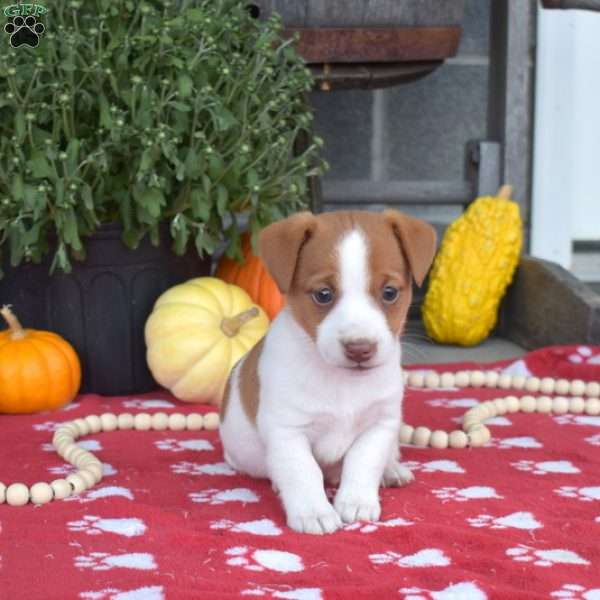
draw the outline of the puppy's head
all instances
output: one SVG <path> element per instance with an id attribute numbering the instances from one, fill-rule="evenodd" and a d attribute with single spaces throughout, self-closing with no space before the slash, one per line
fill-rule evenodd
<path id="1" fill-rule="evenodd" d="M 308 212 L 299 213 L 265 228 L 260 235 L 260 255 L 287 301 L 294 317 L 314 342 L 323 359 L 333 366 L 361 371 L 381 365 L 392 355 L 404 326 L 412 295 L 411 288 L 412 280 L 421 285 L 434 257 L 436 242 L 436 231 L 427 223 L 392 210 L 379 213 L 344 211 L 314 215 Z"/>

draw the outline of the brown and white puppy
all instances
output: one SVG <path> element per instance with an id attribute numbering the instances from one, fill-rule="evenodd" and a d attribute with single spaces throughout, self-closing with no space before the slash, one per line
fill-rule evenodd
<path id="1" fill-rule="evenodd" d="M 382 213 L 347 211 L 320 214 L 300 213 L 264 228 L 260 236 L 260 254 L 288 303 L 272 323 L 267 336 L 234 367 L 225 392 L 220 432 L 227 462 L 235 469 L 255 477 L 268 477 L 281 495 L 289 527 L 297 531 L 317 534 L 333 532 L 344 523 L 380 518 L 379 485 L 401 485 L 412 480 L 411 472 L 399 464 L 398 435 L 402 417 L 401 408 L 403 389 L 400 339 L 411 300 L 412 279 L 421 286 L 432 261 L 436 245 L 435 229 L 423 221 L 389 210 Z M 340 481 L 333 505 L 325 497 L 324 479 Z"/>

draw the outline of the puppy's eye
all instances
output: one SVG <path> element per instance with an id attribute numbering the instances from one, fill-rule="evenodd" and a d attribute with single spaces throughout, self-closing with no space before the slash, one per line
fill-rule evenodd
<path id="1" fill-rule="evenodd" d="M 384 286 L 382 293 L 382 299 L 384 303 L 390 304 L 394 303 L 397 299 L 399 295 L 399 290 L 392 286 Z"/>
<path id="2" fill-rule="evenodd" d="M 312 293 L 312 297 L 315 302 L 320 305 L 325 305 L 330 304 L 333 300 L 334 295 L 331 289 L 326 287 L 315 291 Z"/>

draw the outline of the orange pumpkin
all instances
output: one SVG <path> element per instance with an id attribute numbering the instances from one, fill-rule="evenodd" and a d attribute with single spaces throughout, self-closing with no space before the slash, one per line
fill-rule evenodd
<path id="1" fill-rule="evenodd" d="M 0 308 L 0 313 L 7 323 L 9 328 L 0 332 L 0 413 L 31 413 L 39 411 L 56 409 L 72 401 L 80 387 L 81 371 L 79 359 L 72 346 L 60 336 L 52 332 L 23 329 L 17 318 L 8 306 Z"/>
<path id="2" fill-rule="evenodd" d="M 263 308 L 271 321 L 276 316 L 285 304 L 285 296 L 281 294 L 275 282 L 268 272 L 262 260 L 252 253 L 250 235 L 246 232 L 242 237 L 242 250 L 245 261 L 241 264 L 224 255 L 219 262 L 215 276 L 228 283 L 237 285 L 246 291 L 254 302 Z"/>

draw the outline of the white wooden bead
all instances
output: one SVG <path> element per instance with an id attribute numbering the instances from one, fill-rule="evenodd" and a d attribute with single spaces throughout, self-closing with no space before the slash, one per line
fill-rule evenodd
<path id="1" fill-rule="evenodd" d="M 511 385 L 510 387 L 517 390 L 521 390 L 525 388 L 527 377 L 523 375 L 513 375 L 512 378 Z"/>
<path id="2" fill-rule="evenodd" d="M 136 430 L 145 431 L 150 430 L 152 423 L 151 415 L 147 413 L 139 413 L 134 416 L 134 427 Z"/>
<path id="3" fill-rule="evenodd" d="M 496 411 L 497 415 L 504 415 L 508 410 L 506 402 L 503 398 L 498 398 L 492 401 L 496 409 Z"/>
<path id="4" fill-rule="evenodd" d="M 94 483 L 98 483 L 102 479 L 103 475 L 103 469 L 101 463 L 100 465 L 92 463 L 84 465 L 83 469 L 89 472 L 93 475 L 95 480 Z"/>
<path id="5" fill-rule="evenodd" d="M 68 481 L 64 479 L 56 479 L 50 483 L 55 499 L 63 499 L 71 495 L 72 491 L 72 488 Z"/>
<path id="6" fill-rule="evenodd" d="M 95 458 L 93 454 L 89 452 L 84 449 L 79 449 L 82 451 L 73 454 L 70 462 L 76 466 L 80 468 L 84 464 L 91 462 L 95 462 Z"/>
<path id="7" fill-rule="evenodd" d="M 71 421 L 64 424 L 60 427 L 64 432 L 70 434 L 75 440 L 80 434 L 79 429 L 75 423 Z"/>
<path id="8" fill-rule="evenodd" d="M 38 482 L 33 485 L 30 490 L 31 502 L 35 504 L 45 504 L 51 501 L 54 495 L 53 491 L 51 487 L 48 483 L 42 482 Z"/>
<path id="9" fill-rule="evenodd" d="M 520 409 L 520 401 L 518 397 L 514 396 L 508 396 L 504 398 L 507 408 L 508 412 L 511 413 L 518 412 Z"/>
<path id="10" fill-rule="evenodd" d="M 424 387 L 425 383 L 425 374 L 421 371 L 417 371 L 413 372 L 409 372 L 408 384 L 413 387 L 417 387 L 420 388 Z"/>
<path id="11" fill-rule="evenodd" d="M 448 433 L 444 431 L 440 430 L 435 430 L 431 435 L 430 442 L 430 446 L 437 449 L 445 449 L 448 447 L 449 439 Z"/>
<path id="12" fill-rule="evenodd" d="M 6 486 L 4 483 L 0 482 L 0 504 L 4 503 L 6 499 Z"/>
<path id="13" fill-rule="evenodd" d="M 409 376 L 409 372 L 404 370 L 402 372 L 402 377 L 404 385 L 406 385 L 408 384 Z"/>
<path id="14" fill-rule="evenodd" d="M 74 440 L 71 436 L 61 435 L 62 436 L 54 437 L 52 441 L 52 442 L 55 448 L 66 445 L 73 444 Z"/>
<path id="15" fill-rule="evenodd" d="M 410 444 L 414 430 L 414 427 L 405 423 L 401 425 L 399 436 L 399 442 L 402 444 Z"/>
<path id="16" fill-rule="evenodd" d="M 459 430 L 455 430 L 450 433 L 449 438 L 449 446 L 452 448 L 465 448 L 468 444 L 468 437 L 466 433 Z"/>
<path id="17" fill-rule="evenodd" d="M 525 389 L 530 392 L 534 392 L 534 393 L 539 391 L 541 383 L 539 378 L 535 377 L 528 377 L 525 384 Z"/>
<path id="18" fill-rule="evenodd" d="M 596 397 L 594 398 L 600 397 L 600 383 L 596 382 L 588 382 L 586 385 L 585 391 L 585 395 L 589 397 Z"/>
<path id="19" fill-rule="evenodd" d="M 181 413 L 174 413 L 169 415 L 168 420 L 168 425 L 169 429 L 174 431 L 178 431 L 186 429 L 186 425 L 187 421 L 186 416 Z"/>
<path id="20" fill-rule="evenodd" d="M 502 373 L 499 377 L 498 382 L 498 387 L 502 389 L 510 389 L 512 386 L 512 379 L 513 379 L 511 375 L 506 373 Z"/>
<path id="21" fill-rule="evenodd" d="M 6 494 L 6 503 L 12 506 L 22 506 L 28 503 L 30 498 L 30 490 L 25 484 L 21 483 L 13 483 L 7 487 L 5 494 Z"/>
<path id="22" fill-rule="evenodd" d="M 103 432 L 110 432 L 116 430 L 118 427 L 118 420 L 117 416 L 113 413 L 106 412 L 108 413 L 103 413 L 100 417 L 101 424 Z"/>
<path id="23" fill-rule="evenodd" d="M 78 494 L 86 490 L 87 488 L 85 480 L 77 473 L 72 473 L 65 478 L 71 485 L 73 490 L 73 494 Z"/>
<path id="24" fill-rule="evenodd" d="M 75 442 L 70 442 L 72 443 L 65 442 L 55 447 L 57 454 L 66 460 L 65 456 L 69 452 L 71 447 L 76 448 L 77 446 Z"/>
<path id="25" fill-rule="evenodd" d="M 588 398 L 585 403 L 585 411 L 587 415 L 596 416 L 600 414 L 600 399 L 596 398 Z"/>
<path id="26" fill-rule="evenodd" d="M 543 394 L 550 394 L 554 393 L 555 387 L 555 380 L 550 377 L 545 377 L 541 379 L 540 386 L 540 392 Z"/>
<path id="27" fill-rule="evenodd" d="M 101 466 L 102 464 L 100 460 L 96 456 L 90 452 L 86 453 L 88 454 L 79 459 L 77 464 L 80 468 L 87 467 L 87 465 L 96 465 Z"/>
<path id="28" fill-rule="evenodd" d="M 463 420 L 462 425 L 464 431 L 468 431 L 472 428 L 482 424 L 483 419 L 473 416 L 469 417 L 465 417 Z"/>
<path id="29" fill-rule="evenodd" d="M 440 386 L 443 388 L 451 388 L 455 386 L 455 377 L 453 373 L 449 372 L 445 372 L 441 374 L 440 379 Z"/>
<path id="30" fill-rule="evenodd" d="M 88 489 L 94 486 L 96 482 L 95 475 L 90 471 L 86 469 L 79 469 L 76 474 L 84 481 L 87 489 Z"/>
<path id="31" fill-rule="evenodd" d="M 582 414 L 585 410 L 585 399 L 581 397 L 573 397 L 569 399 L 569 412 L 575 414 Z"/>
<path id="32" fill-rule="evenodd" d="M 428 427 L 420 426 L 415 429 L 412 436 L 412 444 L 419 447 L 424 447 L 428 446 L 431 436 L 431 431 Z"/>
<path id="33" fill-rule="evenodd" d="M 97 415 L 88 415 L 84 419 L 88 425 L 89 429 L 89 433 L 97 433 L 101 431 L 102 427 L 100 417 Z"/>
<path id="34" fill-rule="evenodd" d="M 78 418 L 73 421 L 79 432 L 79 437 L 88 435 L 89 431 L 90 431 L 88 423 L 82 418 Z"/>
<path id="35" fill-rule="evenodd" d="M 583 396 L 585 392 L 586 388 L 586 383 L 581 380 L 574 380 L 570 382 L 570 394 L 574 396 Z"/>
<path id="36" fill-rule="evenodd" d="M 526 395 L 520 398 L 520 407 L 521 411 L 526 412 L 534 412 L 536 408 L 536 398 L 530 395 Z"/>
<path id="37" fill-rule="evenodd" d="M 151 418 L 152 420 L 152 429 L 159 431 L 166 430 L 169 425 L 169 415 L 163 412 L 158 412 L 153 414 Z"/>
<path id="38" fill-rule="evenodd" d="M 472 447 L 479 447 L 484 445 L 491 440 L 491 435 L 488 428 L 482 425 L 478 428 L 469 431 L 468 436 L 469 442 Z"/>
<path id="39" fill-rule="evenodd" d="M 461 387 L 468 387 L 470 384 L 470 375 L 468 371 L 460 371 L 456 374 L 455 378 L 455 382 L 456 386 Z"/>
<path id="40" fill-rule="evenodd" d="M 433 389 L 439 387 L 440 378 L 437 372 L 432 371 L 425 374 L 425 387 Z"/>
<path id="41" fill-rule="evenodd" d="M 71 434 L 66 428 L 61 427 L 57 430 L 56 430 L 52 438 L 54 442 L 54 440 L 63 439 L 69 439 L 74 442 L 74 438 Z"/>
<path id="42" fill-rule="evenodd" d="M 129 413 L 122 413 L 117 416 L 118 428 L 121 430 L 128 430 L 134 428 L 134 416 Z"/>
<path id="43" fill-rule="evenodd" d="M 204 415 L 204 428 L 207 430 L 215 430 L 219 428 L 220 420 L 219 414 L 215 412 L 209 412 Z"/>
<path id="44" fill-rule="evenodd" d="M 554 392 L 560 395 L 565 395 L 570 393 L 570 382 L 563 378 L 556 380 Z"/>
<path id="45" fill-rule="evenodd" d="M 64 452 L 63 457 L 66 461 L 72 463 L 72 457 L 77 453 L 78 453 L 83 450 L 75 443 L 73 443 L 72 446 L 66 448 Z"/>
<path id="46" fill-rule="evenodd" d="M 191 431 L 195 431 L 203 429 L 204 424 L 204 419 L 201 413 L 191 413 L 186 416 L 186 428 Z"/>
<path id="47" fill-rule="evenodd" d="M 548 396 L 539 396 L 536 400 L 536 411 L 540 413 L 548 413 L 552 412 L 553 406 L 553 399 Z"/>
<path id="48" fill-rule="evenodd" d="M 558 396 L 553 399 L 552 404 L 552 409 L 553 413 L 558 414 L 564 414 L 568 412 L 569 408 L 569 401 L 566 397 Z"/>
<path id="49" fill-rule="evenodd" d="M 485 409 L 487 414 L 487 418 L 493 418 L 497 416 L 497 410 L 493 401 L 487 401 L 483 403 L 482 408 L 484 408 Z"/>
<path id="50" fill-rule="evenodd" d="M 494 371 L 489 371 L 485 373 L 485 386 L 493 388 L 497 386 L 498 382 L 500 376 L 498 372 Z"/>
<path id="51" fill-rule="evenodd" d="M 481 371 L 476 371 L 470 372 L 470 380 L 471 386 L 476 387 L 480 387 L 484 385 L 486 379 L 485 374 Z"/>

